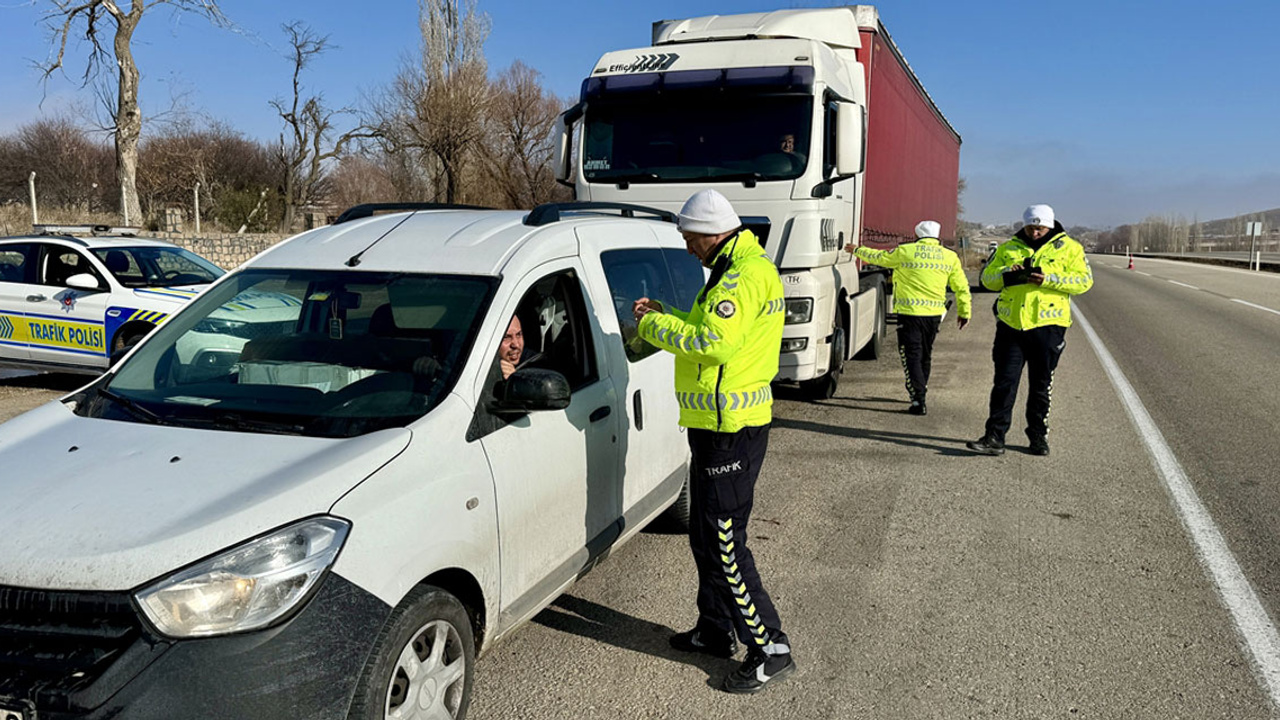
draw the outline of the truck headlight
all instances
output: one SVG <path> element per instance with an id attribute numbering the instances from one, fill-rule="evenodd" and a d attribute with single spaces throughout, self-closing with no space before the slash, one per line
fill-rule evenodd
<path id="1" fill-rule="evenodd" d="M 801 324 L 810 322 L 812 318 L 813 304 L 813 298 L 796 298 L 785 300 L 785 324 Z"/>
<path id="2" fill-rule="evenodd" d="M 148 620 L 164 635 L 177 638 L 204 637 L 262 629 L 283 617 L 305 600 L 337 556 L 349 532 L 350 522 L 335 517 L 315 517 L 294 524 L 242 544 L 168 577 L 137 593 L 135 597 Z"/>

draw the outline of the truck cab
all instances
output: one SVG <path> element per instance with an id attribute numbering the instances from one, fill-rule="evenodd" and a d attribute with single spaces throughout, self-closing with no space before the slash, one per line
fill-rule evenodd
<path id="1" fill-rule="evenodd" d="M 867 236 L 867 219 L 877 217 L 865 204 L 874 195 L 867 172 L 877 151 L 888 164 L 893 145 L 870 143 L 876 117 L 869 92 L 870 46 L 891 44 L 872 6 L 858 6 L 691 18 L 654 22 L 652 47 L 606 52 L 583 82 L 579 103 L 562 115 L 557 177 L 573 186 L 580 200 L 632 202 L 675 211 L 693 192 L 712 186 L 727 197 L 779 268 L 788 302 L 778 381 L 798 383 L 822 397 L 833 395 L 845 361 L 865 348 L 874 355 L 885 332 L 886 282 L 880 270 L 865 269 L 843 248 Z M 876 240 L 911 239 L 917 213 L 945 214 L 945 209 L 910 207 L 893 227 L 872 227 Z M 951 168 L 951 228 L 954 233 L 956 165 Z M 885 124 L 892 123 L 890 101 L 884 101 Z M 920 204 L 896 199 L 896 206 Z"/>

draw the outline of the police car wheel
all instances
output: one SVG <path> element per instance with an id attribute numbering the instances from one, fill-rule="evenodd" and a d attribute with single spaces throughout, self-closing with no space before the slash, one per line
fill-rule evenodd
<path id="1" fill-rule="evenodd" d="M 117 353 L 129 350 L 146 336 L 146 331 L 140 332 L 135 331 L 127 333 L 123 333 L 117 336 L 114 344 L 113 353 Z"/>
<path id="2" fill-rule="evenodd" d="M 460 718 L 465 716 L 472 692 L 475 658 L 475 642 L 470 614 L 458 599 L 443 589 L 424 585 L 416 587 L 393 612 L 378 637 L 360 680 L 349 714 L 351 720 L 367 720 Z"/>

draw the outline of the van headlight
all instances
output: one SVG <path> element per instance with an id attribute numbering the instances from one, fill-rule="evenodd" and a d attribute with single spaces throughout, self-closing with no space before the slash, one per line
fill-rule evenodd
<path id="1" fill-rule="evenodd" d="M 812 318 L 813 302 L 813 298 L 795 298 L 785 300 L 785 316 L 784 324 L 802 324 L 810 322 Z"/>
<path id="2" fill-rule="evenodd" d="M 332 517 L 317 517 L 307 519 L 242 544 L 159 581 L 134 596 L 149 621 L 164 635 L 176 638 L 206 637 L 261 629 L 285 616 L 307 599 L 323 574 L 334 562 L 352 526 L 348 521 Z"/>

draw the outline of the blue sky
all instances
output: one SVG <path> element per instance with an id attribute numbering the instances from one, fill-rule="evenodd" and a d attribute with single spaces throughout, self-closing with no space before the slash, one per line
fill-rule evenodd
<path id="1" fill-rule="evenodd" d="M 966 218 L 989 223 L 1011 222 L 1030 202 L 1050 202 L 1066 224 L 1114 225 L 1156 214 L 1210 219 L 1280 206 L 1280 45 L 1274 37 L 1280 25 L 1280 2 L 1269 0 L 1074 1 L 888 0 L 878 5 L 884 23 L 935 100 L 963 136 L 961 174 L 967 178 Z M 237 29 L 213 29 L 194 16 L 152 7 L 135 36 L 135 50 L 143 75 L 143 111 L 164 110 L 173 94 L 185 94 L 187 104 L 252 136 L 267 140 L 279 133 L 279 121 L 267 101 L 287 92 L 290 72 L 281 24 L 301 19 L 337 47 L 318 60 L 304 81 L 334 106 L 353 105 L 390 81 L 402 59 L 418 50 L 417 3 L 408 1 L 222 0 L 222 7 Z M 543 74 L 546 87 L 569 99 L 603 51 L 647 45 L 654 19 L 837 4 L 788 0 L 723 2 L 700 0 L 617 3 L 564 0 L 555 3 L 480 0 L 493 25 L 485 51 L 493 73 L 520 59 Z M 40 18 L 49 3 L 0 0 L 0 134 L 46 114 L 85 105 L 93 98 L 78 85 L 85 53 L 69 50 L 69 76 L 56 78 L 44 90 L 31 62 L 45 59 L 51 47 Z"/>

